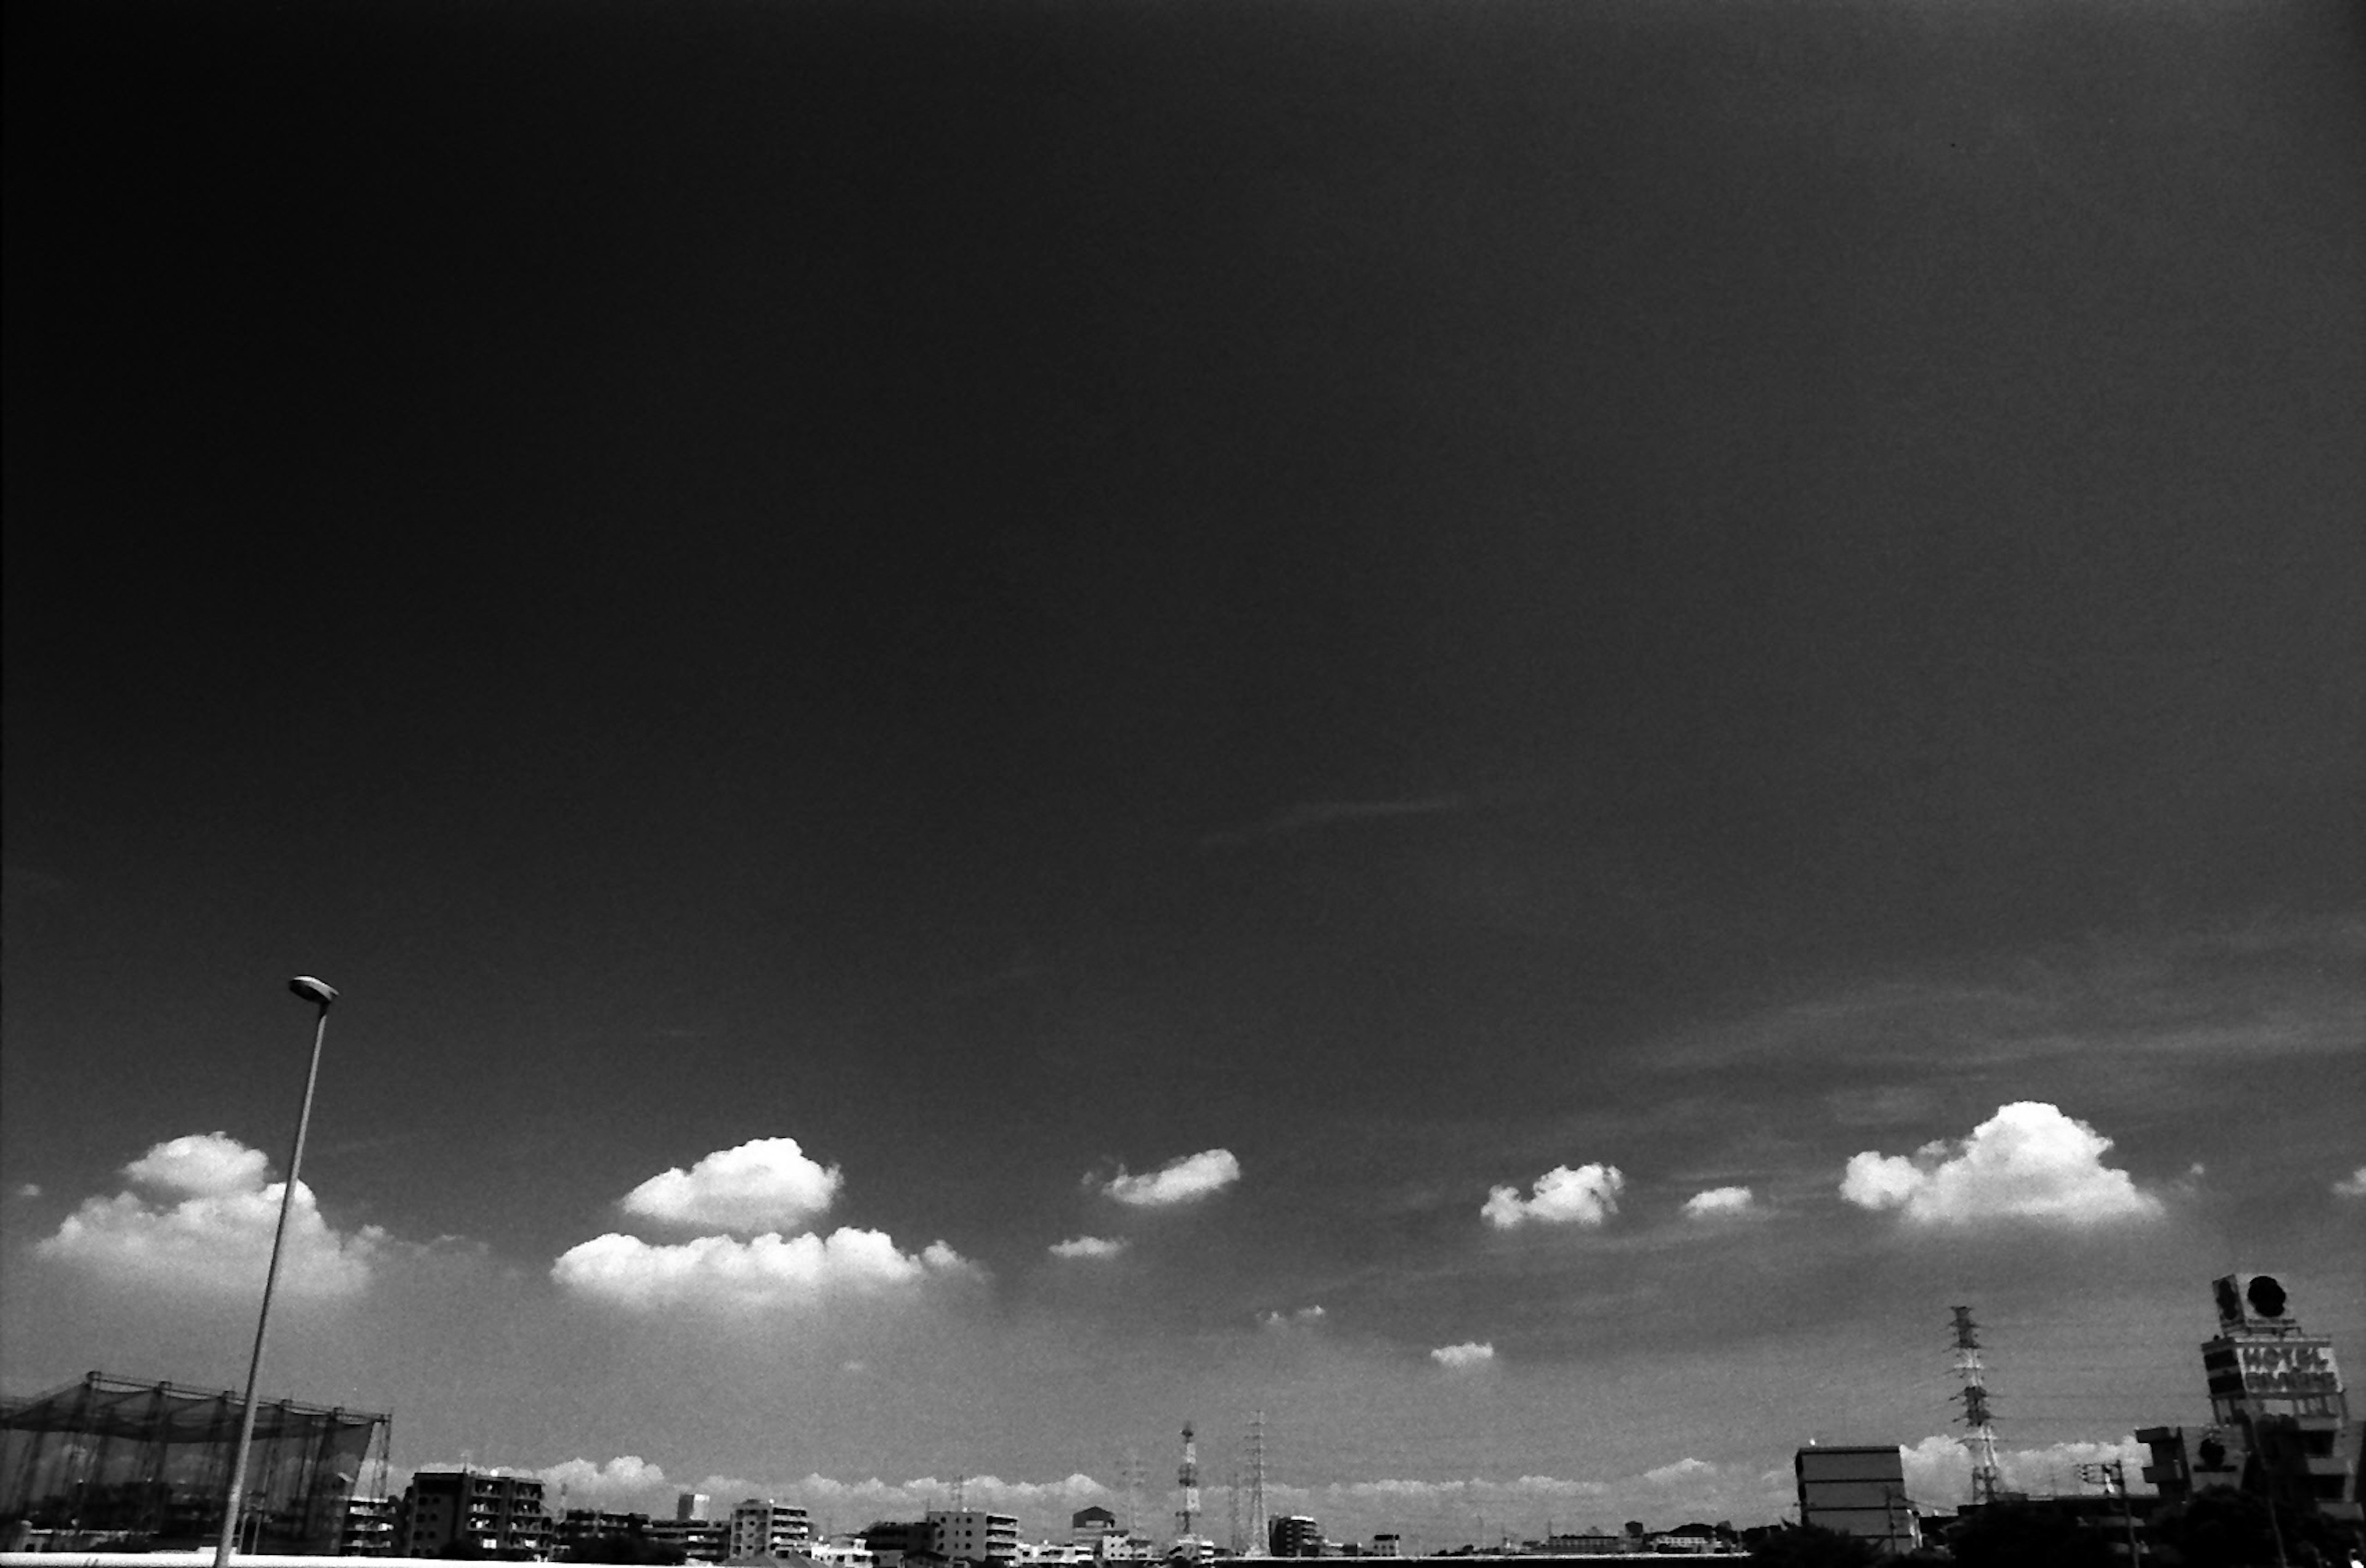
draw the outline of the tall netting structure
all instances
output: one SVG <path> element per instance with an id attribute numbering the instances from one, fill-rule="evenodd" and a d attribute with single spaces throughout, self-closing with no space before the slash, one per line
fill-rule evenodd
<path id="1" fill-rule="evenodd" d="M 78 1383 L 0 1404 L 0 1526 L 65 1538 L 76 1545 L 195 1546 L 220 1537 L 222 1498 L 238 1438 L 243 1401 L 238 1394 L 126 1380 L 94 1371 Z M 390 1416 L 278 1400 L 257 1408 L 241 1544 L 247 1551 L 326 1555 L 337 1551 L 349 1500 L 366 1473 L 383 1477 Z"/>

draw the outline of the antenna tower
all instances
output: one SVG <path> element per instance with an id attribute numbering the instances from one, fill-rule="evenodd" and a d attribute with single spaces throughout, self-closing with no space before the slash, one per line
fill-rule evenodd
<path id="1" fill-rule="evenodd" d="M 1127 1491 L 1127 1529 L 1130 1539 L 1141 1539 L 1141 1499 L 1144 1483 L 1144 1468 L 1138 1450 L 1130 1446 L 1125 1454 L 1124 1475 Z"/>
<path id="2" fill-rule="evenodd" d="M 1964 1381 L 1960 1396 L 1966 1408 L 1962 1420 L 1968 1430 L 1962 1441 L 1972 1458 L 1971 1499 L 1976 1505 L 1996 1503 L 2001 1491 L 1997 1457 L 1997 1442 L 1989 1404 L 1977 1328 L 1968 1305 L 1953 1306 L 1955 1358 L 1953 1370 Z"/>
<path id="3" fill-rule="evenodd" d="M 1269 1551 L 1269 1527 L 1266 1492 L 1266 1428 L 1264 1412 L 1260 1409 L 1255 1413 L 1250 1436 L 1251 1490 L 1246 1555 L 1264 1558 Z"/>
<path id="4" fill-rule="evenodd" d="M 965 1475 L 957 1475 L 952 1489 L 952 1511 L 956 1514 L 965 1512 Z"/>
<path id="5" fill-rule="evenodd" d="M 1188 1541 L 1192 1538 L 1195 1519 L 1201 1512 L 1199 1467 L 1195 1434 L 1192 1427 L 1188 1421 L 1182 1429 L 1181 1459 L 1177 1472 L 1177 1482 L 1181 1495 L 1181 1506 L 1177 1514 L 1178 1540 Z"/>

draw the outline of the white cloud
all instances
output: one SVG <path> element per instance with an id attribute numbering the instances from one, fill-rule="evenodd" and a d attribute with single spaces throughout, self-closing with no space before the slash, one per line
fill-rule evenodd
<path id="1" fill-rule="evenodd" d="M 914 1254 L 904 1253 L 882 1232 L 843 1226 L 825 1239 L 812 1233 L 785 1238 L 776 1231 L 744 1241 L 723 1235 L 702 1236 L 679 1245 L 654 1245 L 614 1232 L 580 1244 L 556 1259 L 550 1276 L 564 1288 L 635 1309 L 700 1303 L 742 1309 L 806 1304 L 835 1294 L 909 1291 L 934 1280 L 975 1274 L 976 1268 L 940 1240 Z"/>
<path id="2" fill-rule="evenodd" d="M 1496 1355 L 1491 1342 L 1466 1342 L 1436 1348 L 1429 1352 L 1430 1358 L 1449 1370 L 1473 1369 L 1492 1364 Z"/>
<path id="3" fill-rule="evenodd" d="M 2338 1196 L 2353 1199 L 2366 1197 L 2366 1166 L 2360 1166 L 2349 1177 L 2335 1181 L 2330 1190 Z"/>
<path id="4" fill-rule="evenodd" d="M 545 1481 L 555 1510 L 563 1490 L 569 1506 L 596 1506 L 623 1502 L 644 1502 L 670 1488 L 663 1469 L 635 1455 L 624 1455 L 599 1464 L 579 1457 L 531 1472 Z"/>
<path id="5" fill-rule="evenodd" d="M 1689 1456 L 1680 1461 L 1644 1472 L 1642 1479 L 1655 1484 L 1667 1484 L 1678 1482 L 1696 1480 L 1716 1473 L 1718 1467 L 1713 1463 Z"/>
<path id="6" fill-rule="evenodd" d="M 1616 1196 L 1624 1187 L 1624 1177 L 1617 1168 L 1594 1162 L 1573 1169 L 1560 1166 L 1536 1179 L 1529 1199 L 1522 1200 L 1515 1186 L 1493 1187 L 1481 1212 L 1486 1222 L 1499 1229 L 1508 1229 L 1527 1222 L 1598 1226 L 1617 1213 Z"/>
<path id="7" fill-rule="evenodd" d="M 1749 1186 L 1729 1186 L 1704 1190 L 1686 1201 L 1683 1207 L 1684 1214 L 1694 1219 L 1755 1213 L 1753 1194 Z"/>
<path id="8" fill-rule="evenodd" d="M 2128 1174 L 2101 1164 L 2112 1141 L 2048 1103 L 2026 1101 L 2005 1105 L 1962 1141 L 1934 1140 L 1910 1157 L 1865 1151 L 1850 1159 L 1840 1190 L 1846 1201 L 1869 1209 L 1898 1209 L 1910 1223 L 1958 1225 L 1995 1218 L 2027 1218 L 2079 1225 L 2156 1216 L 2161 1212 L 2160 1200 L 2138 1190 Z"/>
<path id="9" fill-rule="evenodd" d="M 14 1195 L 21 1199 L 38 1199 L 42 1195 L 43 1190 L 38 1183 L 26 1182 L 15 1189 Z"/>
<path id="10" fill-rule="evenodd" d="M 621 1201 L 625 1213 L 673 1224 L 708 1226 L 748 1233 L 791 1225 L 829 1209 L 844 1182 L 839 1167 L 825 1167 L 806 1156 L 794 1138 L 780 1137 L 749 1141 L 736 1147 L 709 1154 L 686 1171 L 676 1168 L 643 1181 Z"/>
<path id="11" fill-rule="evenodd" d="M 1324 1306 L 1313 1304 L 1289 1312 L 1275 1310 L 1260 1314 L 1259 1321 L 1261 1326 L 1278 1330 L 1294 1326 L 1311 1326 L 1323 1321 L 1326 1314 Z"/>
<path id="12" fill-rule="evenodd" d="M 1127 1175 L 1122 1168 L 1101 1188 L 1106 1195 L 1131 1206 L 1166 1206 L 1201 1199 L 1240 1179 L 1240 1164 L 1230 1151 L 1219 1148 L 1178 1158 L 1152 1173 Z"/>
<path id="13" fill-rule="evenodd" d="M 2140 1494 L 2148 1490 L 2139 1476 L 2142 1465 L 2149 1461 L 2149 1453 L 2130 1434 L 2110 1441 L 2064 1441 L 2034 1448 L 2000 1450 L 1997 1461 L 2006 1489 L 2039 1493 L 2079 1491 L 2077 1465 L 2117 1461 L 2124 1465 L 2130 1487 Z M 1959 1438 L 1933 1434 L 1901 1451 L 1908 1495 L 1916 1503 L 1943 1506 L 1967 1500 L 1971 1484 L 1971 1459 Z"/>
<path id="14" fill-rule="evenodd" d="M 267 1181 L 268 1162 L 264 1154 L 219 1131 L 210 1134 L 184 1135 L 154 1145 L 143 1156 L 124 1168 L 124 1176 L 134 1183 L 185 1196 L 220 1196 L 256 1190 Z"/>
<path id="15" fill-rule="evenodd" d="M 161 1142 L 123 1169 L 128 1181 L 161 1192 L 154 1201 L 135 1190 L 86 1199 L 53 1235 L 36 1244 L 36 1253 L 113 1281 L 172 1295 L 258 1295 L 286 1184 L 269 1181 L 268 1162 L 262 1154 L 219 1132 Z M 279 1290 L 298 1298 L 330 1299 L 351 1296 L 365 1289 L 389 1240 L 386 1231 L 371 1225 L 341 1235 L 322 1219 L 310 1187 L 297 1184 L 279 1276 Z"/>
<path id="16" fill-rule="evenodd" d="M 1048 1249 L 1053 1256 L 1064 1258 L 1091 1258 L 1098 1259 L 1114 1258 L 1125 1251 L 1129 1244 L 1122 1238 L 1105 1238 L 1085 1235 L 1053 1244 Z"/>

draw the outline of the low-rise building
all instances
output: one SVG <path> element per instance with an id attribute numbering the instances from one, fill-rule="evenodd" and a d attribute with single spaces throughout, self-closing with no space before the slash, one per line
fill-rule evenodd
<path id="1" fill-rule="evenodd" d="M 395 1551 L 400 1501 L 391 1497 L 356 1495 L 347 1499 L 337 1553 L 351 1556 L 390 1556 Z"/>
<path id="2" fill-rule="evenodd" d="M 417 1472 L 405 1493 L 397 1523 L 398 1556 L 436 1558 L 463 1539 L 482 1557 L 549 1557 L 554 1529 L 545 1507 L 545 1485 L 539 1478 L 462 1470 Z"/>
<path id="3" fill-rule="evenodd" d="M 651 1520 L 647 1531 L 650 1541 L 682 1551 L 687 1562 L 719 1563 L 729 1554 L 729 1524 L 698 1517 L 678 1518 Z"/>
<path id="4" fill-rule="evenodd" d="M 1276 1557 L 1319 1557 L 1324 1554 L 1324 1538 L 1318 1521 L 1309 1516 L 1284 1516 L 1272 1519 L 1268 1533 L 1270 1554 Z"/>
<path id="5" fill-rule="evenodd" d="M 1795 1473 L 1803 1525 L 1836 1530 L 1874 1543 L 1880 1551 L 1902 1554 L 1922 1544 L 1916 1512 L 1906 1495 L 1901 1449 L 1889 1446 L 1804 1447 L 1795 1453 Z"/>
<path id="6" fill-rule="evenodd" d="M 1019 1557 L 1019 1522 L 1017 1517 L 981 1510 L 930 1510 L 925 1518 L 932 1532 L 931 1550 L 950 1562 L 1009 1565 Z"/>
<path id="7" fill-rule="evenodd" d="M 812 1538 L 809 1514 L 805 1508 L 765 1498 L 749 1498 L 735 1506 L 728 1528 L 727 1561 L 739 1562 L 768 1554 L 777 1557 L 805 1552 Z"/>

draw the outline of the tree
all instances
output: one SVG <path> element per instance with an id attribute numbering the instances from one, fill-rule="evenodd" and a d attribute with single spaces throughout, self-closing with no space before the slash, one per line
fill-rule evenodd
<path id="1" fill-rule="evenodd" d="M 1820 1527 L 1788 1527 L 1760 1537 L 1752 1548 L 1749 1562 L 1776 1568 L 1871 1568 L 1882 1560 L 1880 1552 L 1866 1540 Z"/>
<path id="2" fill-rule="evenodd" d="M 1972 1513 L 1955 1529 L 1949 1541 L 1955 1560 L 1968 1568 L 2104 1568 L 2117 1560 L 2104 1531 L 2063 1510 L 2018 1503 L 1999 1503 Z"/>
<path id="3" fill-rule="evenodd" d="M 2150 1530 L 2156 1541 L 2174 1550 L 2190 1568 L 2238 1568 L 2277 1562 L 2277 1538 L 2280 1528 L 2285 1560 L 2297 1567 L 2312 1562 L 2342 1562 L 2349 1544 L 2337 1529 L 2319 1516 L 2281 1508 L 2271 1520 L 2267 1504 L 2259 1496 L 2229 1487 L 2214 1487 L 2196 1494 L 2182 1505 L 2158 1515 Z"/>

